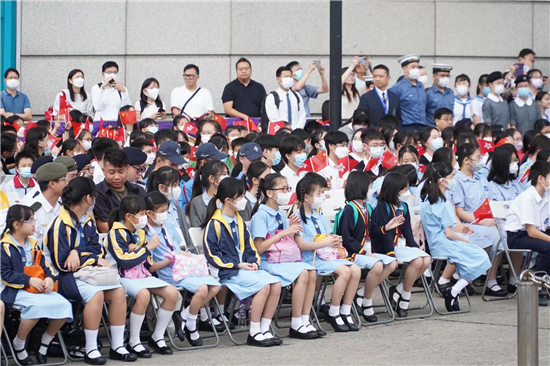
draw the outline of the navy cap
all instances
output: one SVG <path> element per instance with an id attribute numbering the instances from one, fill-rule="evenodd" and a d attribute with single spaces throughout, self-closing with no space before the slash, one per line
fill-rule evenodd
<path id="1" fill-rule="evenodd" d="M 245 143 L 240 149 L 239 152 L 239 156 L 242 157 L 246 158 L 251 161 L 257 160 L 263 157 L 264 157 L 262 151 L 262 150 L 259 144 L 252 142 L 247 142 L 249 143 Z"/>
<path id="2" fill-rule="evenodd" d="M 77 165 L 77 169 L 79 173 L 86 165 L 87 165 L 91 163 L 91 161 L 88 155 L 86 154 L 80 154 L 73 156 L 73 158 Z"/>
<path id="3" fill-rule="evenodd" d="M 33 162 L 31 169 L 31 174 L 34 174 L 42 165 L 53 162 L 53 157 L 51 156 L 44 156 L 40 157 Z"/>
<path id="4" fill-rule="evenodd" d="M 180 165 L 184 164 L 185 160 L 183 158 L 181 153 L 181 149 L 180 145 L 176 142 L 172 141 L 164 141 L 160 146 L 157 152 L 157 156 L 167 157 L 173 164 Z"/>
<path id="5" fill-rule="evenodd" d="M 197 160 L 199 160 L 209 158 L 220 160 L 226 159 L 229 155 L 219 151 L 215 145 L 211 143 L 203 143 L 197 148 L 196 153 Z"/>
<path id="6" fill-rule="evenodd" d="M 487 81 L 489 83 L 491 83 L 497 80 L 502 79 L 504 78 L 503 74 L 499 71 L 494 71 L 496 72 L 493 72 L 488 76 Z"/>
<path id="7" fill-rule="evenodd" d="M 530 80 L 528 76 L 526 75 L 521 75 L 517 77 L 515 81 L 516 87 L 519 83 L 524 82 L 529 82 Z"/>
<path id="8" fill-rule="evenodd" d="M 129 165 L 140 165 L 144 163 L 147 159 L 147 154 L 142 151 L 141 149 L 134 147 L 126 147 L 121 150 L 124 151 L 128 157 L 129 161 Z"/>

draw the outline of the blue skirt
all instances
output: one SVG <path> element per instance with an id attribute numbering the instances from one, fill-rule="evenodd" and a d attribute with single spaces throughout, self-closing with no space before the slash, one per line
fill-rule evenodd
<path id="1" fill-rule="evenodd" d="M 140 279 L 133 279 L 121 278 L 120 281 L 122 285 L 126 291 L 127 295 L 135 298 L 140 290 L 144 289 L 153 288 L 160 288 L 168 286 L 169 284 L 155 277 L 151 276 L 146 278 Z"/>
<path id="2" fill-rule="evenodd" d="M 480 248 L 484 249 L 488 247 L 496 247 L 500 240 L 500 236 L 496 227 L 492 227 L 479 225 L 470 225 L 470 227 L 474 232 L 473 234 L 466 236 L 471 244 L 478 246 Z"/>
<path id="3" fill-rule="evenodd" d="M 77 283 L 78 290 L 85 304 L 92 299 L 94 295 L 100 291 L 105 291 L 115 289 L 121 287 L 120 284 L 105 286 L 98 286 L 90 284 L 84 281 L 78 280 L 80 279 L 75 279 L 76 285 Z"/>
<path id="4" fill-rule="evenodd" d="M 445 237 L 430 244 L 430 250 L 433 256 L 438 257 L 445 257 L 449 258 L 449 262 L 455 264 L 460 278 L 469 281 L 473 281 L 487 271 L 491 266 L 488 254 L 484 250 L 477 246 L 472 244 L 458 241 L 450 240 Z"/>
<path id="5" fill-rule="evenodd" d="M 68 323 L 72 321 L 73 315 L 71 303 L 62 296 L 56 292 L 44 293 L 31 293 L 24 290 L 19 290 L 16 295 L 14 305 L 21 308 L 21 319 L 25 320 L 32 319 L 39 319 L 43 318 L 52 319 L 67 319 Z"/>
<path id="6" fill-rule="evenodd" d="M 221 286 L 220 282 L 215 279 L 211 276 L 201 276 L 197 277 L 193 277 L 185 278 L 179 281 L 180 282 L 176 282 L 170 283 L 178 288 L 181 287 L 190 292 L 195 293 L 201 285 L 214 286 Z"/>
<path id="7" fill-rule="evenodd" d="M 339 267 L 343 265 L 348 266 L 352 265 L 353 263 L 345 259 L 340 259 L 325 261 L 317 257 L 315 258 L 314 264 L 312 260 L 306 260 L 306 263 L 313 265 L 320 273 L 324 274 L 328 274 L 332 273 Z"/>
<path id="8" fill-rule="evenodd" d="M 424 257 L 430 257 L 427 253 L 423 251 L 418 248 L 410 247 L 395 247 L 394 250 L 395 256 L 400 262 L 404 263 L 408 263 L 413 260 L 417 258 Z"/>
<path id="9" fill-rule="evenodd" d="M 386 255 L 378 254 L 374 254 L 377 258 L 369 256 L 357 254 L 355 255 L 353 263 L 362 268 L 370 269 L 379 261 L 381 261 L 383 265 L 387 265 L 396 260 L 395 258 Z"/>
<path id="10" fill-rule="evenodd" d="M 243 300 L 258 293 L 263 288 L 268 285 L 281 282 L 280 279 L 263 270 L 251 271 L 240 269 L 236 275 L 228 279 L 221 280 L 222 284 L 226 286 L 236 295 L 239 300 Z"/>
<path id="11" fill-rule="evenodd" d="M 280 279 L 281 285 L 282 287 L 288 286 L 294 282 L 301 274 L 303 271 L 312 270 L 316 269 L 312 266 L 304 262 L 286 263 L 269 263 L 266 261 L 261 261 L 259 269 L 264 270 Z"/>

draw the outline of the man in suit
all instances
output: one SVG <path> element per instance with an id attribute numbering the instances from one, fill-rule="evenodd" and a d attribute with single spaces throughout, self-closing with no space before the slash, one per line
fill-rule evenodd
<path id="1" fill-rule="evenodd" d="M 396 115 L 401 120 L 401 116 L 400 101 L 398 96 L 394 93 L 388 90 L 388 86 L 390 79 L 389 69 L 384 65 L 380 64 L 375 67 L 372 72 L 373 76 L 374 89 L 362 95 L 360 99 L 359 108 L 363 108 L 368 110 L 370 114 L 370 118 L 373 126 L 378 126 L 378 121 L 380 117 L 386 114 Z"/>

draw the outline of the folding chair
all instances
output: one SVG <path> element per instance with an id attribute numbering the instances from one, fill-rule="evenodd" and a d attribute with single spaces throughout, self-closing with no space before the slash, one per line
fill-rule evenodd
<path id="1" fill-rule="evenodd" d="M 3 361 L 2 361 L 5 366 L 8 366 L 9 362 L 9 360 L 6 352 L 3 346 L 3 344 L 1 344 L 1 339 L 0 341 L 0 348 L 1 356 Z"/>
<path id="2" fill-rule="evenodd" d="M 490 201 L 490 206 L 500 238 L 499 243 L 491 260 L 491 268 L 487 271 L 490 273 L 494 265 L 495 260 L 500 253 L 504 253 L 505 258 L 508 262 L 510 270 L 515 279 L 519 282 L 519 278 L 514 268 L 510 255 L 510 253 L 523 253 L 525 254 L 520 272 L 527 268 L 531 260 L 533 251 L 529 249 L 509 249 L 507 242 L 503 235 L 502 230 L 501 220 L 505 221 L 512 201 Z M 486 278 L 482 293 L 482 299 L 487 302 L 515 298 L 517 291 L 504 297 L 489 297 L 485 295 L 489 279 L 489 274 Z M 501 243 L 502 249 L 500 246 Z"/>
<path id="3" fill-rule="evenodd" d="M 203 248 L 203 242 L 204 230 L 200 228 L 194 227 L 189 229 L 189 233 L 191 238 L 192 243 L 194 247 L 196 254 L 199 254 L 200 252 Z"/>
<path id="4" fill-rule="evenodd" d="M 432 262 L 435 266 L 432 275 L 432 281 L 430 285 L 430 291 L 433 293 L 435 290 L 439 295 L 443 296 L 438 287 L 437 282 L 441 276 L 441 271 L 444 262 L 448 262 L 449 258 L 443 257 L 432 257 Z M 435 311 L 440 315 L 450 315 L 470 312 L 472 307 L 471 301 L 468 292 L 466 288 L 460 291 L 464 293 L 468 303 L 468 308 L 464 310 L 464 308 L 459 311 L 450 312 L 444 311 L 439 310 L 436 305 L 435 301 L 432 296 L 432 304 Z"/>
<path id="5" fill-rule="evenodd" d="M 384 280 L 378 287 L 380 291 L 383 302 L 383 304 L 377 305 L 373 304 L 373 308 L 385 308 L 385 311 L 374 312 L 376 316 L 384 313 L 388 313 L 389 319 L 379 320 L 376 322 L 370 323 L 360 318 L 358 319 L 361 325 L 366 327 L 390 323 L 395 320 L 395 314 L 391 306 L 391 303 L 389 297 L 388 290 L 385 284 Z M 368 275 L 368 269 L 363 269 L 361 277 L 362 278 L 361 283 L 366 282 L 362 279 Z M 354 306 L 361 306 L 354 301 Z M 366 272 L 366 276 L 362 274 Z"/>

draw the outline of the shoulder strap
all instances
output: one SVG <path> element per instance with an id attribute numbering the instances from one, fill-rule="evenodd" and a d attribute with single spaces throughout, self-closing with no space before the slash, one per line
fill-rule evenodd
<path id="1" fill-rule="evenodd" d="M 294 95 L 297 100 L 298 110 L 299 112 L 300 110 L 300 98 L 299 98 L 297 93 L 294 90 L 290 89 L 291 91 Z"/>
<path id="2" fill-rule="evenodd" d="M 35 202 L 35 203 L 30 206 L 30 207 L 33 211 L 34 212 L 36 213 L 38 209 L 39 210 L 42 206 L 43 205 L 39 202 Z"/>
<path id="3" fill-rule="evenodd" d="M 274 102 L 277 109 L 279 109 L 280 103 L 280 98 L 277 92 L 275 91 L 273 91 L 269 94 L 273 95 L 274 99 Z"/>
<path id="4" fill-rule="evenodd" d="M 197 89 L 185 103 L 182 108 L 181 111 L 182 113 L 185 109 L 185 108 L 188 104 L 195 96 L 201 89 L 201 87 L 198 87 Z"/>

